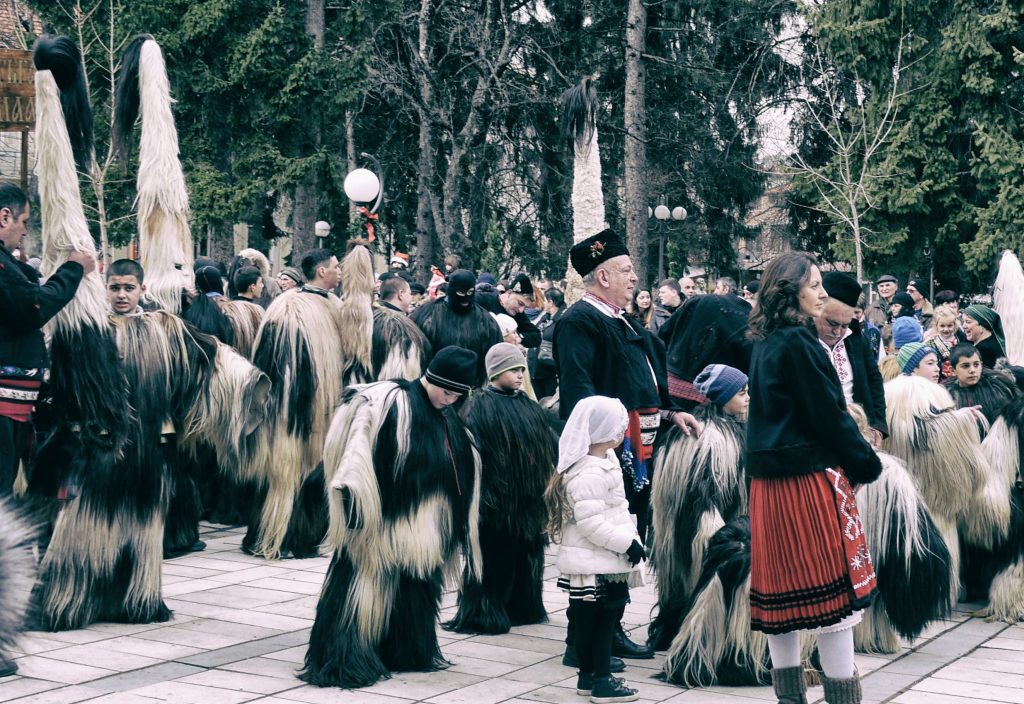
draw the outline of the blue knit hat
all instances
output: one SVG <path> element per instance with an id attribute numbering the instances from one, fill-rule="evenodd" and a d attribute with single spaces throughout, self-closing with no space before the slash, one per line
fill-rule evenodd
<path id="1" fill-rule="evenodd" d="M 931 346 L 918 342 L 912 342 L 903 346 L 900 350 L 897 356 L 897 362 L 901 370 L 904 375 L 911 375 L 925 357 L 931 354 L 936 354 L 936 350 Z"/>
<path id="2" fill-rule="evenodd" d="M 901 349 L 904 345 L 915 342 L 919 343 L 923 341 L 923 331 L 919 322 L 913 317 L 901 317 L 892 323 L 892 333 L 893 345 L 897 350 Z"/>
<path id="3" fill-rule="evenodd" d="M 735 368 L 721 364 L 711 364 L 704 368 L 694 381 L 694 385 L 700 393 L 706 397 L 717 406 L 722 406 L 729 402 L 733 397 L 747 385 L 748 381 L 747 375 Z"/>

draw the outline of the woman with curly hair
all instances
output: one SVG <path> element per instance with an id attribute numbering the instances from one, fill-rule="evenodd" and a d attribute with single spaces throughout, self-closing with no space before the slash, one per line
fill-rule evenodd
<path id="1" fill-rule="evenodd" d="M 807 701 L 801 659 L 800 633 L 816 634 L 826 700 L 831 704 L 861 702 L 861 688 L 853 657 L 853 628 L 877 592 L 874 572 L 851 485 L 873 482 L 881 472 L 881 462 L 848 413 L 839 379 L 815 334 L 812 320 L 822 314 L 827 297 L 815 259 L 806 253 L 792 252 L 777 256 L 765 269 L 757 302 L 751 312 L 749 335 L 754 341 L 749 378 L 750 400 L 747 434 L 747 469 L 750 483 L 751 560 L 750 595 L 752 629 L 767 634 L 776 696 L 781 704 L 799 704 Z"/>

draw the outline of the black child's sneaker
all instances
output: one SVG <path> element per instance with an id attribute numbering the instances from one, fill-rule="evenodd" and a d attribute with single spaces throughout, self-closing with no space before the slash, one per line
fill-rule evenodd
<path id="1" fill-rule="evenodd" d="M 576 693 L 581 696 L 590 696 L 592 692 L 592 688 L 593 678 L 591 674 L 579 672 L 578 676 Z M 625 679 L 621 678 L 611 677 L 623 686 L 625 683 Z"/>
<path id="2" fill-rule="evenodd" d="M 631 702 L 638 699 L 638 691 L 626 686 L 623 680 L 610 676 L 593 680 L 590 701 L 595 704 L 613 704 L 617 702 Z"/>

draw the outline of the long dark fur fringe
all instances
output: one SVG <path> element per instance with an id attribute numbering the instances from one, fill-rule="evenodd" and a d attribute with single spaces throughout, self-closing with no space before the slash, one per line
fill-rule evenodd
<path id="1" fill-rule="evenodd" d="M 291 553 L 294 558 L 301 559 L 319 556 L 319 547 L 327 534 L 328 520 L 324 467 L 321 461 L 310 475 L 303 480 L 294 508 L 282 549 Z"/>
<path id="2" fill-rule="evenodd" d="M 150 34 L 140 34 L 133 37 L 121 56 L 121 66 L 116 85 L 113 137 L 117 155 L 127 163 L 131 150 L 131 136 L 140 108 L 139 69 L 142 45 L 153 38 Z"/>
<path id="3" fill-rule="evenodd" d="M 33 60 L 37 71 L 50 71 L 53 75 L 61 94 L 62 109 L 76 164 L 81 172 L 89 169 L 93 144 L 93 120 L 87 92 L 79 47 L 68 36 L 44 35 L 37 39 L 33 51 Z"/>
<path id="4" fill-rule="evenodd" d="M 474 386 L 482 386 L 487 380 L 485 361 L 487 351 L 494 345 L 502 341 L 500 329 L 492 316 L 480 306 L 472 306 L 470 311 L 463 315 L 455 313 L 444 300 L 437 299 L 417 308 L 411 315 L 411 319 L 423 332 L 435 353 L 444 347 L 450 345 L 457 345 L 474 351 L 478 358 L 477 371 Z"/>
<path id="5" fill-rule="evenodd" d="M 580 83 L 565 91 L 561 97 L 562 108 L 561 131 L 563 139 L 572 144 L 577 149 L 588 149 L 596 125 L 597 107 L 598 103 L 596 89 L 592 78 L 586 77 Z"/>

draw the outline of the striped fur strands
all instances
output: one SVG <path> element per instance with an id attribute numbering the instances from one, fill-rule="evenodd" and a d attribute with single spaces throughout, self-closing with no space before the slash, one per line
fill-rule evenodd
<path id="1" fill-rule="evenodd" d="M 373 380 L 387 380 L 398 379 L 415 380 L 422 376 L 426 369 L 432 356 L 430 344 L 421 330 L 406 316 L 382 309 L 376 309 L 373 314 L 372 359 Z"/>
<path id="2" fill-rule="evenodd" d="M 28 611 L 29 599 L 35 578 L 35 561 L 33 553 L 33 544 L 38 532 L 17 507 L 9 500 L 4 499 L 0 501 L 0 525 L 4 526 L 0 534 L 0 649 L 8 653 L 17 643 L 18 636 L 23 629 Z"/>
<path id="3" fill-rule="evenodd" d="M 189 199 L 179 155 L 178 137 L 171 107 L 172 101 L 166 67 L 160 47 L 150 35 L 139 35 L 132 40 L 122 58 L 122 71 L 118 78 L 116 98 L 124 103 L 115 106 L 115 141 L 125 158 L 129 150 L 127 146 L 136 112 L 141 113 L 141 131 L 136 203 L 141 262 L 146 274 L 147 295 L 158 302 L 164 310 L 180 314 L 182 290 L 193 285 L 193 248 L 189 223 Z"/>
<path id="4" fill-rule="evenodd" d="M 335 550 L 320 599 L 301 678 L 316 686 L 364 687 L 390 675 L 390 671 L 430 671 L 444 666 L 435 631 L 442 586 L 448 577 L 458 576 L 460 546 L 473 579 L 479 580 L 480 551 L 478 538 L 480 463 L 470 437 L 449 408 L 442 423 L 417 381 L 350 386 L 334 417 L 323 454 L 330 510 L 328 541 Z M 451 438 L 451 462 L 437 460 L 445 451 L 445 437 Z M 443 425 L 451 427 L 451 434 L 446 436 Z"/>
<path id="5" fill-rule="evenodd" d="M 983 442 L 982 449 L 991 473 L 990 495 L 994 496 L 998 490 L 1009 512 L 1008 528 L 1006 535 L 989 546 L 980 546 L 969 543 L 965 550 L 965 580 L 971 597 L 987 594 L 989 604 L 979 613 L 992 620 L 1002 620 L 1012 624 L 1024 618 L 1024 489 L 1021 482 L 1021 433 L 1024 429 L 1024 398 L 1016 398 L 1006 405 Z M 997 477 L 1002 477 L 1002 484 L 998 482 Z"/>
<path id="6" fill-rule="evenodd" d="M 222 297 L 217 299 L 220 308 L 229 322 L 232 333 L 232 345 L 243 357 L 251 358 L 255 340 L 264 316 L 265 311 L 261 306 L 242 300 L 230 301 Z"/>
<path id="7" fill-rule="evenodd" d="M 651 500 L 653 535 L 651 563 L 658 575 L 658 611 L 649 628 L 648 636 L 650 645 L 658 650 L 666 649 L 681 625 L 700 574 L 708 543 L 725 522 L 737 515 L 746 514 L 746 491 L 743 476 L 743 426 L 708 403 L 694 410 L 705 427 L 700 437 L 687 436 L 675 427 L 667 433 L 656 455 Z"/>
<path id="8" fill-rule="evenodd" d="M 854 629 L 855 645 L 861 653 L 895 653 L 902 647 L 899 636 L 909 641 L 919 636 L 930 623 L 948 617 L 953 599 L 957 596 L 958 575 L 952 571 L 949 553 L 944 540 L 921 499 L 917 488 L 902 462 L 893 456 L 879 452 L 883 467 L 879 480 L 857 488 L 857 504 L 878 579 L 879 597 L 866 611 L 862 620 Z"/>
<path id="9" fill-rule="evenodd" d="M 340 349 L 345 365 L 343 380 L 345 386 L 354 383 L 365 383 L 373 380 L 372 344 L 374 329 L 373 297 L 374 293 L 374 275 L 372 257 L 366 241 L 356 240 L 349 243 L 348 252 L 340 264 L 340 278 L 342 297 L 339 309 L 339 317 L 342 334 L 340 342 Z"/>
<path id="10" fill-rule="evenodd" d="M 149 623 L 167 621 L 171 615 L 161 596 L 161 568 L 165 513 L 169 498 L 168 471 L 157 439 L 136 447 L 123 458 L 89 443 L 80 443 L 71 450 L 70 485 L 77 495 L 66 504 L 57 515 L 50 543 L 40 566 L 39 580 L 33 592 L 33 609 L 37 629 L 53 631 L 79 629 L 96 622 Z"/>
<path id="11" fill-rule="evenodd" d="M 236 480 L 256 482 L 267 490 L 258 519 L 252 521 L 243 548 L 270 559 L 277 559 L 281 556 L 296 500 L 304 479 L 313 472 L 322 459 L 325 439 L 332 415 L 340 399 L 343 359 L 338 348 L 341 333 L 337 311 L 338 298 L 299 292 L 276 298 L 267 311 L 255 342 L 252 362 L 270 379 L 271 389 L 267 404 L 267 422 L 258 428 L 249 458 L 237 468 Z M 300 546 L 305 553 L 310 546 Z"/>
<path id="12" fill-rule="evenodd" d="M 748 516 L 739 516 L 728 522 L 710 541 L 691 607 L 672 642 L 660 677 L 670 682 L 688 687 L 733 686 L 755 686 L 770 683 L 770 659 L 765 635 L 750 630 L 749 607 L 750 529 Z"/>
<path id="13" fill-rule="evenodd" d="M 1008 250 L 1003 252 L 993 290 L 993 308 L 1000 316 L 1005 334 L 1005 350 L 1010 363 L 1016 365 L 1024 365 L 1024 272 L 1016 255 Z"/>
<path id="14" fill-rule="evenodd" d="M 96 249 L 85 218 L 80 194 L 76 159 L 84 167 L 91 149 L 91 119 L 78 47 L 67 37 L 42 36 L 38 41 L 33 55 L 36 67 L 36 172 L 40 201 L 43 259 L 40 273 L 49 277 L 74 251 L 96 256 Z M 92 440 L 117 447 L 124 442 L 130 420 L 114 339 L 108 323 L 109 307 L 102 275 L 96 270 L 84 277 L 73 299 L 46 325 L 51 341 L 51 393 L 60 418 L 79 425 Z M 89 350 L 91 364 L 81 365 L 81 350 Z"/>
<path id="15" fill-rule="evenodd" d="M 901 376 L 885 384 L 886 411 L 890 435 L 884 444 L 884 449 L 904 461 L 918 486 L 925 503 L 933 513 L 955 522 L 969 507 L 981 470 L 980 433 L 979 422 L 969 409 L 957 410 L 948 392 L 943 387 L 917 376 Z"/>
<path id="16" fill-rule="evenodd" d="M 471 396 L 460 411 L 462 417 L 478 442 L 482 461 L 480 530 L 483 565 L 482 583 L 468 575 L 463 578 L 456 616 L 443 626 L 448 630 L 464 633 L 506 634 L 512 626 L 541 623 L 547 620 L 542 594 L 544 551 L 543 534 L 547 518 L 543 495 L 556 463 L 557 441 L 540 406 L 522 392 L 512 395 L 489 388 Z"/>

